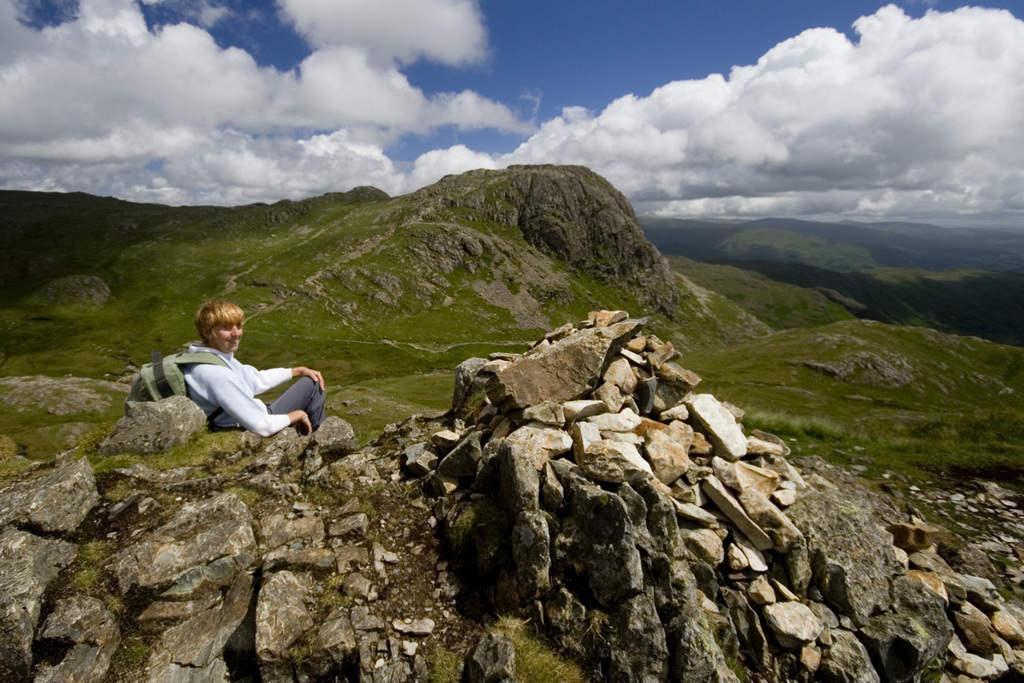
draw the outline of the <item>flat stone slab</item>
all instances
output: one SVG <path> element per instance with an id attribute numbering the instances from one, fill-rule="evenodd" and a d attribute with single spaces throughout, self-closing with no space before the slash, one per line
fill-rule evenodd
<path id="1" fill-rule="evenodd" d="M 762 551 L 771 549 L 775 544 L 768 534 L 749 517 L 744 509 L 740 504 L 729 492 L 723 483 L 712 475 L 704 479 L 701 485 L 702 489 L 715 504 L 730 520 L 754 545 L 757 549 Z"/>
<path id="2" fill-rule="evenodd" d="M 580 398 L 593 388 L 605 368 L 608 357 L 617 353 L 642 325 L 642 321 L 627 320 L 604 327 L 597 327 L 580 330 L 556 342 L 544 350 L 533 355 L 525 356 L 496 372 L 486 388 L 489 400 L 496 405 L 507 401 L 511 406 L 524 408 L 548 401 L 560 403 Z"/>

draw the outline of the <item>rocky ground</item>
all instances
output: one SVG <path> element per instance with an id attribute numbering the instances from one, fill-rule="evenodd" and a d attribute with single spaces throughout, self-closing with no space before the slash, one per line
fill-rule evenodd
<path id="1" fill-rule="evenodd" d="M 554 330 L 523 356 L 499 354 L 460 365 L 451 413 L 394 425 L 373 444 L 357 450 L 350 426 L 333 417 L 311 438 L 287 431 L 267 440 L 239 434 L 198 464 L 161 470 L 140 464 L 95 472 L 89 461 L 69 456 L 34 468 L 0 492 L 0 624 L 9 637 L 0 644 L 0 680 L 78 681 L 454 681 L 506 680 L 516 670 L 515 651 L 502 634 L 484 635 L 501 614 L 523 618 L 556 654 L 573 661 L 580 680 L 776 681 L 983 680 L 1013 680 L 1024 672 L 1021 552 L 1024 524 L 1021 495 L 991 482 L 962 485 L 884 481 L 879 495 L 856 476 L 815 457 L 797 458 L 772 435 L 743 432 L 741 411 L 696 390 L 700 378 L 671 362 L 675 352 L 622 313 L 603 312 L 584 324 Z M 167 451 L 204 427 L 187 398 L 133 408 L 93 459 Z"/>

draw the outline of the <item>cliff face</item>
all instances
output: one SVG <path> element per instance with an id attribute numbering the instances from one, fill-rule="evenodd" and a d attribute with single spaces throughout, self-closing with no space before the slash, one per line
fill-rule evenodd
<path id="1" fill-rule="evenodd" d="M 501 171 L 479 170 L 445 178 L 420 193 L 423 198 L 436 198 L 443 206 L 469 208 L 496 222 L 518 226 L 527 242 L 579 270 L 604 280 L 616 281 L 638 289 L 644 301 L 666 315 L 676 315 L 679 302 L 679 292 L 668 262 L 646 238 L 627 199 L 606 180 L 588 169 L 578 166 L 512 166 Z"/>

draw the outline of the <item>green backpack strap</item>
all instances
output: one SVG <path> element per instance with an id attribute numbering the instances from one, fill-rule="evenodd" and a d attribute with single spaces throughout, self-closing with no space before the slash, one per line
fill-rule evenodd
<path id="1" fill-rule="evenodd" d="M 151 352 L 153 375 L 156 389 L 160 397 L 166 398 L 183 392 L 175 388 L 183 390 L 185 386 L 175 387 L 183 381 L 179 379 L 180 371 L 175 374 L 175 383 L 174 386 L 168 377 L 168 371 L 174 371 L 166 365 L 212 364 L 227 367 L 227 363 L 219 355 L 209 352 L 198 352 L 194 353 L 184 352 L 175 353 L 165 358 L 158 349 Z"/>
<path id="2" fill-rule="evenodd" d="M 163 398 L 167 398 L 173 395 L 174 392 L 167 379 L 163 364 L 163 358 L 162 353 L 158 350 L 154 350 L 151 354 L 152 365 L 156 388 L 159 394 Z"/>

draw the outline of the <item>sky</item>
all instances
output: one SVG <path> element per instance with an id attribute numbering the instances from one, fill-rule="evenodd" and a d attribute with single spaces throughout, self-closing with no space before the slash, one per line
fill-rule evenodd
<path id="1" fill-rule="evenodd" d="M 889 4 L 862 0 L 207 0 L 0 0 L 0 189 L 88 193 L 154 203 L 231 205 L 298 199 L 369 184 L 394 195 L 406 194 L 452 173 L 517 164 L 583 164 L 603 176 L 628 197 L 639 214 L 725 219 L 783 216 L 808 219 L 911 220 L 947 225 L 1024 227 L 1024 3 L 1014 0 L 973 6 L 953 0 L 909 0 Z"/>

